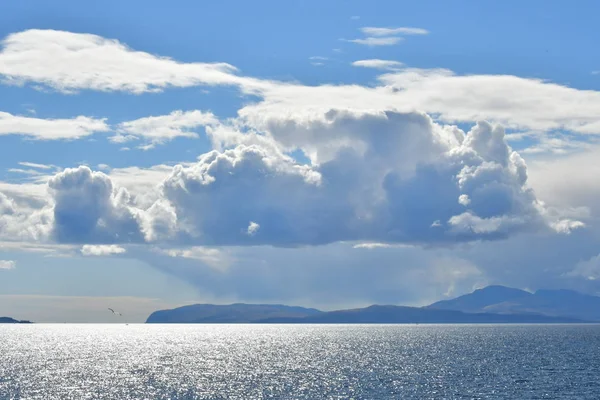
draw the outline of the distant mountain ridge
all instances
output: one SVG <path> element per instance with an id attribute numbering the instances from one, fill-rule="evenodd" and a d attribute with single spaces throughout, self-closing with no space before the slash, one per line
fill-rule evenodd
<path id="1" fill-rule="evenodd" d="M 0 323 L 10 323 L 17 324 L 32 323 L 29 321 L 21 321 L 8 317 L 0 317 Z"/>
<path id="2" fill-rule="evenodd" d="M 532 295 L 531 293 L 520 289 L 516 289 L 497 285 L 493 285 L 485 288 L 476 290 L 469 294 L 463 295 L 453 299 L 439 301 L 426 307 L 429 308 L 456 310 L 466 312 L 484 312 L 486 307 L 511 300 L 521 299 Z"/>
<path id="3" fill-rule="evenodd" d="M 229 305 L 200 304 L 181 307 L 170 310 L 163 310 L 152 313 L 146 322 L 151 323 L 563 323 L 596 322 L 600 321 L 600 297 L 592 296 L 566 290 L 542 290 L 532 293 L 522 290 L 496 285 L 477 290 L 472 293 L 449 300 L 440 301 L 424 307 L 411 307 L 391 305 L 373 305 L 369 307 L 325 312 L 313 308 L 295 307 L 280 305 L 238 303 Z"/>
<path id="4" fill-rule="evenodd" d="M 200 304 L 184 306 L 170 310 L 163 310 L 152 313 L 146 322 L 149 323 L 250 323 L 272 318 L 300 318 L 322 313 L 317 309 L 280 305 L 256 304 L 248 304 L 238 303 L 229 305 Z"/>
<path id="5" fill-rule="evenodd" d="M 461 296 L 454 299 L 441 301 L 431 304 L 426 308 L 435 309 L 452 310 L 473 313 L 522 314 L 533 314 L 566 317 L 589 321 L 600 322 L 600 297 L 580 293 L 575 291 L 562 289 L 558 290 L 539 290 L 533 293 L 522 290 L 495 285 L 476 290 L 472 293 Z"/>
<path id="6" fill-rule="evenodd" d="M 452 310 L 441 310 L 413 307 L 386 305 L 374 305 L 363 308 L 325 312 L 311 316 L 300 318 L 273 318 L 256 322 L 267 323 L 291 323 L 354 324 L 422 324 L 469 323 L 577 323 L 585 321 L 572 318 L 560 317 L 552 317 L 540 315 L 504 314 L 484 313 L 468 313 Z"/>

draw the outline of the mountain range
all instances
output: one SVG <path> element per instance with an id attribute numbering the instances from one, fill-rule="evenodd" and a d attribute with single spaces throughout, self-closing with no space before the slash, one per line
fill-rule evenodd
<path id="1" fill-rule="evenodd" d="M 569 317 L 589 321 L 600 321 L 600 297 L 584 294 L 570 290 L 539 290 L 533 293 L 522 290 L 499 286 L 489 286 L 482 289 L 476 290 L 472 293 L 449 300 L 439 301 L 428 306 L 426 308 L 442 310 L 455 310 L 470 313 L 527 314 L 537 314 L 541 315 Z"/>
<path id="2" fill-rule="evenodd" d="M 600 297 L 593 296 L 567 290 L 539 290 L 534 293 L 502 286 L 490 286 L 450 300 L 440 301 L 424 307 L 413 307 L 390 305 L 373 305 L 369 307 L 325 312 L 312 308 L 294 307 L 282 305 L 256 304 L 245 304 L 239 303 L 228 305 L 200 304 L 181 307 L 170 310 L 163 310 L 152 313 L 146 322 L 151 323 L 335 323 L 567 323 L 600 322 Z"/>
<path id="3" fill-rule="evenodd" d="M 229 305 L 200 304 L 185 306 L 169 310 L 156 311 L 150 315 L 146 322 L 149 323 L 251 323 L 269 319 L 300 318 L 321 314 L 322 312 L 315 309 L 277 305 L 247 304 L 238 303 Z"/>

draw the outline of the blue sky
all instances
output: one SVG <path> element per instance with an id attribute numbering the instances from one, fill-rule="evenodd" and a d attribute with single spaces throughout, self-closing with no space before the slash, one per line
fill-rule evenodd
<path id="1" fill-rule="evenodd" d="M 31 1 L 0 4 L 0 261 L 0 314 L 43 321 L 112 321 L 105 309 L 116 303 L 132 321 L 141 321 L 152 309 L 202 301 L 278 302 L 328 308 L 382 303 L 422 304 L 494 283 L 526 288 L 567 287 L 598 294 L 600 273 L 596 195 L 600 94 L 600 56 L 596 51 L 598 3 L 579 1 L 576 7 L 553 1 L 507 2 L 303 2 L 117 2 Z"/>

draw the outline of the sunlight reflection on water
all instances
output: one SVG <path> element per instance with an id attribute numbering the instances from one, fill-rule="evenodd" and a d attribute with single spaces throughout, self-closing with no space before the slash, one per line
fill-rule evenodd
<path id="1" fill-rule="evenodd" d="M 447 325 L 184 325 L 0 325 L 0 399 L 364 399 L 483 398 L 516 399 L 550 398 L 561 399 L 596 399 L 600 390 L 600 325 L 535 325 L 471 326 Z"/>

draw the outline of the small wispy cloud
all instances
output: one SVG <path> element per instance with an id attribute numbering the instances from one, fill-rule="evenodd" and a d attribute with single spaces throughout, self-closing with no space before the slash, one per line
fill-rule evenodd
<path id="1" fill-rule="evenodd" d="M 513 143 L 513 146 L 522 154 L 554 154 L 559 155 L 566 154 L 583 150 L 590 148 L 595 143 L 599 143 L 597 138 L 592 139 L 588 137 L 571 134 L 565 134 L 555 133 L 551 134 L 541 131 L 525 131 L 511 133 L 506 135 L 506 141 Z M 525 138 L 529 141 L 524 142 Z"/>
<path id="2" fill-rule="evenodd" d="M 258 223 L 251 221 L 247 229 L 247 235 L 252 236 L 253 236 L 257 233 L 260 228 L 260 226 Z"/>
<path id="3" fill-rule="evenodd" d="M 11 168 L 7 170 L 12 173 L 17 173 L 27 175 L 40 175 L 43 174 L 39 171 L 32 169 L 25 169 L 15 168 Z"/>
<path id="4" fill-rule="evenodd" d="M 60 254 L 69 254 L 73 251 L 73 246 L 69 245 L 50 244 L 30 243 L 26 242 L 10 241 L 0 241 L 0 250 L 9 251 L 16 251 L 21 252 L 45 254 L 47 256 L 54 256 Z"/>
<path id="5" fill-rule="evenodd" d="M 81 249 L 81 254 L 85 256 L 105 256 L 117 254 L 122 254 L 126 252 L 126 249 L 120 246 L 116 245 L 84 245 Z"/>
<path id="6" fill-rule="evenodd" d="M 0 111 L 0 135 L 17 135 L 26 136 L 34 140 L 72 140 L 87 137 L 99 132 L 106 132 L 110 130 L 105 118 L 101 119 L 87 117 L 81 115 L 73 118 L 59 119 L 46 119 L 20 115 L 15 115 L 5 112 Z"/>
<path id="7" fill-rule="evenodd" d="M 156 143 L 149 143 L 151 144 L 140 145 L 135 148 L 145 151 L 148 151 L 153 149 L 156 147 Z"/>
<path id="8" fill-rule="evenodd" d="M 390 46 L 395 45 L 399 43 L 405 39 L 398 37 L 368 37 L 364 38 L 345 40 L 357 44 L 364 45 L 372 47 L 377 46 Z"/>
<path id="9" fill-rule="evenodd" d="M 133 135 L 126 135 L 118 134 L 108 138 L 108 140 L 112 143 L 124 143 L 136 140 L 139 138 Z"/>
<path id="10" fill-rule="evenodd" d="M 356 244 L 352 247 L 355 249 L 369 249 L 369 250 L 381 248 L 409 248 L 413 247 L 412 245 L 404 244 L 398 244 L 382 243 L 372 242 L 368 242 L 366 243 L 362 243 Z"/>
<path id="11" fill-rule="evenodd" d="M 374 36 L 379 37 L 399 35 L 425 35 L 430 34 L 428 30 L 422 28 L 406 27 L 398 27 L 394 28 L 384 27 L 364 27 L 359 30 L 363 33 L 368 36 Z"/>
<path id="12" fill-rule="evenodd" d="M 117 134 L 109 139 L 112 143 L 124 143 L 135 140 L 144 140 L 143 145 L 137 147 L 144 150 L 151 149 L 160 144 L 163 144 L 174 139 L 182 137 L 187 138 L 195 138 L 199 137 L 197 130 L 209 126 L 213 126 L 219 123 L 218 119 L 210 112 L 205 112 L 198 110 L 182 111 L 184 110 L 176 110 L 167 115 L 162 115 L 145 117 L 130 121 L 123 122 L 118 125 Z"/>
<path id="13" fill-rule="evenodd" d="M 366 60 L 359 60 L 352 63 L 353 66 L 358 67 L 379 69 L 388 70 L 396 70 L 402 67 L 404 64 L 398 61 L 387 60 L 375 59 L 368 59 Z"/>
<path id="14" fill-rule="evenodd" d="M 36 163 L 28 162 L 19 162 L 18 164 L 22 166 L 33 168 L 42 169 L 46 170 L 49 169 L 55 168 L 55 166 L 53 165 L 40 164 Z"/>
<path id="15" fill-rule="evenodd" d="M 405 39 L 401 36 L 412 35 L 424 35 L 429 34 L 428 30 L 422 28 L 408 27 L 363 27 L 359 30 L 367 37 L 348 40 L 344 40 L 346 41 L 362 45 L 371 46 L 387 46 L 396 45 Z"/>
<path id="16" fill-rule="evenodd" d="M 360 18 L 360 16 L 351 16 L 350 19 L 353 20 L 359 20 Z"/>
<path id="17" fill-rule="evenodd" d="M 312 61 L 311 62 L 310 64 L 314 66 L 323 66 L 325 65 L 324 61 L 328 61 L 329 59 L 328 57 L 320 56 L 312 56 L 308 59 Z"/>
<path id="18" fill-rule="evenodd" d="M 15 268 L 16 264 L 16 262 L 12 260 L 0 260 L 0 270 L 10 270 Z"/>
<path id="19" fill-rule="evenodd" d="M 226 252 L 219 249 L 196 246 L 190 248 L 180 249 L 176 248 L 170 249 L 154 249 L 155 252 L 167 255 L 171 257 L 177 257 L 200 261 L 213 268 L 219 270 L 226 270 L 233 263 L 234 259 Z"/>
<path id="20" fill-rule="evenodd" d="M 568 138 L 549 137 L 541 139 L 535 144 L 526 148 L 519 150 L 520 153 L 525 154 L 565 154 L 591 147 L 590 143 L 583 141 L 572 140 Z"/>

